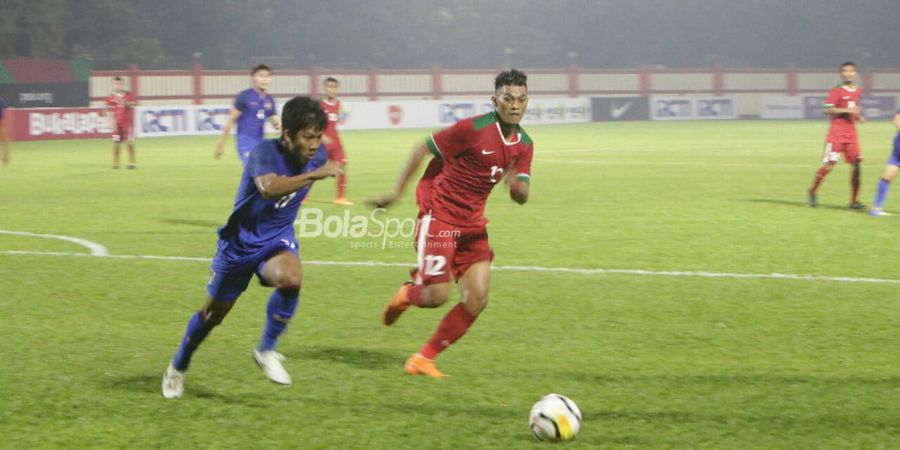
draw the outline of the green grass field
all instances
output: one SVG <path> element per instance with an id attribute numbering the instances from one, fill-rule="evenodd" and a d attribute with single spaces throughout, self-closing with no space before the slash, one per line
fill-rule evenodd
<path id="1" fill-rule="evenodd" d="M 843 164 L 825 180 L 817 210 L 805 205 L 805 191 L 819 163 L 825 122 L 634 123 L 528 127 L 536 145 L 530 203 L 518 207 L 499 191 L 489 203 L 491 242 L 496 252 L 489 307 L 464 338 L 438 360 L 450 379 L 439 381 L 404 375 L 402 361 L 426 340 L 447 310 L 411 310 L 390 330 L 379 324 L 380 311 L 407 273 L 403 267 L 316 265 L 320 261 L 414 263 L 415 256 L 404 237 L 301 239 L 305 275 L 301 307 L 280 345 L 295 383 L 287 388 L 268 382 L 249 356 L 261 330 L 268 290 L 254 284 L 195 355 L 183 399 L 167 402 L 160 394 L 160 379 L 190 316 L 204 301 L 207 263 L 215 252 L 215 230 L 229 215 L 241 168 L 233 152 L 219 162 L 212 159 L 214 137 L 138 140 L 139 171 L 111 170 L 108 141 L 14 143 L 11 166 L 0 168 L 0 230 L 75 237 L 104 245 L 113 257 L 76 256 L 89 250 L 70 241 L 0 233 L 0 407 L 0 448 L 103 447 L 168 448 L 543 448 L 532 437 L 526 420 L 532 403 L 548 392 L 563 393 L 579 403 L 585 419 L 580 435 L 566 448 L 734 448 L 795 449 L 900 447 L 900 267 L 896 250 L 900 215 L 876 219 L 849 209 L 849 169 Z M 412 146 L 426 135 L 420 131 L 345 132 L 353 216 L 370 214 L 360 200 L 388 189 Z M 894 133 L 891 124 L 871 122 L 862 127 L 864 202 L 870 203 Z M 330 205 L 335 183 L 329 179 L 314 188 L 307 206 L 342 215 L 344 209 Z M 703 277 L 696 274 L 791 274 L 823 278 Z M 509 266 L 624 270 L 620 272 L 522 271 Z M 390 216 L 401 220 L 415 214 L 411 191 Z M 900 214 L 900 188 L 894 187 L 885 209 Z"/>

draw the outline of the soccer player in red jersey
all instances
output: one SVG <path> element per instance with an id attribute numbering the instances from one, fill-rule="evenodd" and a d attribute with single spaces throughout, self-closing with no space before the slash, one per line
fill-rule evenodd
<path id="1" fill-rule="evenodd" d="M 862 159 L 856 128 L 856 121 L 862 123 L 865 119 L 861 112 L 860 102 L 862 93 L 862 89 L 856 84 L 857 69 L 854 63 L 846 62 L 839 67 L 842 83 L 830 90 L 824 106 L 824 113 L 831 117 L 831 123 L 824 150 L 823 164 L 818 170 L 812 186 L 808 191 L 808 201 L 810 206 L 817 207 L 817 191 L 823 180 L 839 161 L 842 153 L 845 161 L 853 167 L 851 176 L 852 196 L 850 208 L 855 209 L 863 209 L 864 205 L 859 202 L 860 172 L 860 165 Z"/>
<path id="2" fill-rule="evenodd" d="M 134 122 L 134 107 L 138 104 L 132 92 L 124 90 L 124 84 L 121 77 L 115 77 L 113 81 L 114 92 L 106 99 L 107 110 L 110 112 L 111 127 L 113 130 L 112 139 L 114 143 L 113 152 L 113 169 L 119 169 L 120 142 L 127 141 L 129 157 L 128 169 L 136 169 L 133 126 Z"/>
<path id="3" fill-rule="evenodd" d="M 460 121 L 448 128 L 434 134 L 414 150 L 401 174 L 393 191 L 370 202 L 378 207 L 385 207 L 396 201 L 427 155 L 431 153 L 433 157 L 418 184 L 416 193 L 419 212 L 416 241 L 417 266 L 412 273 L 415 281 L 404 284 L 385 307 L 382 318 L 385 325 L 392 325 L 410 305 L 425 308 L 435 308 L 446 302 L 451 292 L 450 276 L 454 277 L 459 287 L 461 301 L 447 313 L 432 336 L 418 351 L 406 360 L 403 370 L 412 375 L 425 375 L 435 378 L 444 377 L 434 363 L 435 357 L 463 336 L 487 305 L 490 269 L 494 254 L 489 245 L 484 210 L 487 198 L 496 184 L 506 182 L 511 200 L 523 205 L 528 199 L 533 146 L 532 140 L 519 125 L 527 109 L 528 100 L 525 74 L 514 69 L 499 74 L 495 79 L 494 112 Z"/>
<path id="4" fill-rule="evenodd" d="M 323 136 L 323 141 L 328 151 L 329 159 L 335 161 L 339 162 L 344 171 L 337 178 L 337 194 L 332 203 L 342 205 L 353 205 L 353 203 L 346 198 L 346 189 L 347 179 L 345 166 L 347 161 L 339 134 L 337 130 L 337 125 L 340 119 L 341 107 L 340 101 L 337 97 L 339 83 L 337 79 L 333 77 L 326 77 L 323 83 L 325 97 L 321 99 L 320 103 L 328 118 L 327 126 Z"/>

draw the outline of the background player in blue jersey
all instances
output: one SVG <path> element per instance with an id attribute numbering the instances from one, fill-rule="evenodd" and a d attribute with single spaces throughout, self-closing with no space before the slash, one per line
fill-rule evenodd
<path id="1" fill-rule="evenodd" d="M 891 180 L 900 168 L 900 110 L 898 110 L 894 117 L 893 122 L 897 130 L 893 143 L 893 150 L 883 174 L 877 186 L 876 195 L 870 215 L 875 216 L 885 216 L 889 214 L 883 210 L 883 205 L 886 198 L 889 186 Z"/>
<path id="2" fill-rule="evenodd" d="M 276 288 L 268 302 L 266 320 L 261 341 L 253 350 L 253 357 L 271 381 L 281 384 L 291 384 L 291 378 L 282 365 L 284 357 L 275 351 L 277 341 L 289 322 L 299 302 L 302 270 L 293 225 L 302 201 L 314 181 L 340 174 L 339 162 L 328 160 L 326 148 L 321 142 L 327 119 L 318 102 L 307 97 L 296 97 L 285 104 L 282 116 L 284 127 L 280 138 L 264 141 L 254 148 L 244 169 L 233 210 L 226 224 L 219 229 L 218 249 L 211 266 L 205 304 L 190 320 L 182 342 L 165 372 L 161 388 L 165 398 L 177 398 L 183 394 L 185 374 L 193 353 L 214 327 L 221 323 L 255 274 L 263 285 Z"/>
<path id="3" fill-rule="evenodd" d="M 0 160 L 4 166 L 9 164 L 9 141 L 6 133 L 4 115 L 6 106 L 2 98 L 0 98 L 0 145 L 2 149 L 2 153 L 0 153 Z"/>
<path id="4" fill-rule="evenodd" d="M 268 66 L 258 65 L 252 69 L 253 88 L 247 89 L 241 92 L 236 96 L 227 121 L 223 128 L 223 132 L 216 146 L 214 154 L 217 160 L 223 153 L 224 143 L 230 133 L 232 126 L 237 123 L 236 143 L 238 156 L 245 167 L 251 150 L 264 139 L 265 120 L 269 119 L 276 131 L 280 131 L 280 122 L 276 112 L 276 105 L 274 99 L 267 92 L 271 79 L 272 71 Z"/>

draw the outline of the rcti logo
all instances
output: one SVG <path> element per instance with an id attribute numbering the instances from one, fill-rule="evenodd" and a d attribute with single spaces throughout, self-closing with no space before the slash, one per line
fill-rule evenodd
<path id="1" fill-rule="evenodd" d="M 163 110 L 146 110 L 142 112 L 141 119 L 142 131 L 145 133 L 157 133 L 180 132 L 187 131 L 187 112 L 183 109 L 165 109 Z"/>
<path id="2" fill-rule="evenodd" d="M 474 116 L 476 113 L 476 103 L 442 103 L 439 108 L 439 119 L 441 123 L 446 123 L 451 124 L 468 117 Z"/>
<path id="3" fill-rule="evenodd" d="M 219 108 L 200 108 L 195 111 L 196 131 L 218 131 L 222 129 L 228 118 L 230 109 L 225 107 L 221 107 Z"/>

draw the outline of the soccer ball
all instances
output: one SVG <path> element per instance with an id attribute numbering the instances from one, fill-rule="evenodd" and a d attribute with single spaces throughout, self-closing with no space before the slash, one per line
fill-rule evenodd
<path id="1" fill-rule="evenodd" d="M 568 441 L 574 439 L 580 429 L 582 418 L 580 410 L 572 400 L 560 394 L 551 393 L 545 396 L 532 407 L 530 415 L 530 424 L 532 432 L 538 440 L 555 441 Z"/>

